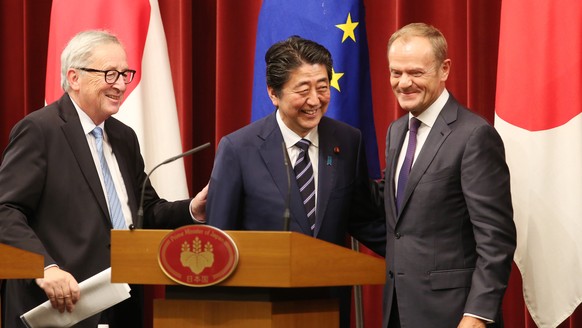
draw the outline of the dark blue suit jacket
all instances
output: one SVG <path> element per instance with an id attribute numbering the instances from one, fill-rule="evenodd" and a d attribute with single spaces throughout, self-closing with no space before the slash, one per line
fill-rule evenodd
<path id="1" fill-rule="evenodd" d="M 283 139 L 274 113 L 224 137 L 219 144 L 211 177 L 206 210 L 209 224 L 225 230 L 258 230 L 279 231 L 284 229 L 284 221 L 283 217 L 286 206 L 286 200 L 289 194 L 290 222 L 290 230 L 311 235 L 306 214 L 291 166 L 285 167 Z M 378 253 L 384 255 L 385 227 L 381 206 L 375 206 L 370 197 L 370 184 L 362 139 L 360 131 L 346 124 L 323 116 L 318 128 L 319 138 L 319 156 L 316 225 L 313 237 L 340 245 L 345 245 L 347 233 L 350 234 Z M 289 170 L 291 182 L 289 185 L 286 170 Z"/>

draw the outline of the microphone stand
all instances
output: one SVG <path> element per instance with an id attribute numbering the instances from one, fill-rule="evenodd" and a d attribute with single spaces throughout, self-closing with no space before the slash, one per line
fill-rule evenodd
<path id="1" fill-rule="evenodd" d="M 287 177 L 287 192 L 286 199 L 285 208 L 283 216 L 284 222 L 284 231 L 289 231 L 290 217 L 290 202 L 291 184 L 290 171 L 290 166 L 289 162 L 290 162 L 286 148 L 284 140 L 281 144 L 283 153 L 284 161 Z"/>
<path id="2" fill-rule="evenodd" d="M 154 167 L 146 176 L 142 185 L 141 189 L 141 193 L 139 207 L 137 213 L 137 219 L 135 225 L 131 224 L 129 227 L 129 230 L 142 229 L 143 225 L 143 215 L 144 217 L 143 208 L 144 196 L 145 192 L 145 188 L 150 176 L 157 168 L 161 166 L 172 162 L 183 157 L 193 154 L 210 146 L 209 142 L 206 143 L 195 148 L 189 150 L 183 153 L 167 159 Z"/>

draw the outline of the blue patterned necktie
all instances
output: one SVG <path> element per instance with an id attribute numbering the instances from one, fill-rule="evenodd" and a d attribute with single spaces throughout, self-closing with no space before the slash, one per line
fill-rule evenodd
<path id="1" fill-rule="evenodd" d="M 404 197 L 404 193 L 409 175 L 412 165 L 416 148 L 417 140 L 417 133 L 421 122 L 416 118 L 410 118 L 410 124 L 408 144 L 405 157 L 399 175 L 398 183 L 397 188 L 396 203 L 396 207 L 398 214 L 401 208 Z"/>
<path id="2" fill-rule="evenodd" d="M 308 151 L 310 144 L 310 140 L 302 139 L 294 145 L 301 149 L 294 167 L 294 171 L 296 176 L 297 182 L 303 201 L 309 222 L 311 231 L 313 231 L 315 227 L 315 186 L 313 168 L 309 158 Z"/>
<path id="3" fill-rule="evenodd" d="M 99 127 L 97 127 L 90 132 L 95 137 L 97 150 L 101 167 L 104 182 L 109 206 L 109 210 L 112 223 L 114 229 L 126 229 L 126 225 L 122 210 L 121 204 L 117 193 L 115 187 L 111 174 L 104 156 L 103 147 L 103 130 Z"/>

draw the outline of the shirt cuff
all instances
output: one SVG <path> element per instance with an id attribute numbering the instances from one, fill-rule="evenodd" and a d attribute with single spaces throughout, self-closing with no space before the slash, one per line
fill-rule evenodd
<path id="1" fill-rule="evenodd" d="M 482 317 L 472 314 L 468 313 L 464 313 L 464 316 L 467 316 L 476 318 L 484 321 L 488 324 L 494 323 L 496 321 Z"/>
<path id="2" fill-rule="evenodd" d="M 59 268 L 60 267 L 56 264 L 51 264 L 47 266 L 44 268 L 45 271 L 50 268 L 55 267 Z"/>

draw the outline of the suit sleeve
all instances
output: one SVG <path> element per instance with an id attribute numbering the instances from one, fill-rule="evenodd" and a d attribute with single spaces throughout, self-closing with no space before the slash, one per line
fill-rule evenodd
<path id="1" fill-rule="evenodd" d="M 382 209 L 386 209 L 385 198 L 385 192 L 389 192 L 386 189 L 387 181 L 391 181 L 387 175 L 390 171 L 389 169 L 390 163 L 386 161 L 385 166 L 386 166 L 382 173 L 382 177 L 379 181 L 375 181 L 372 185 L 372 193 L 376 206 L 380 206 Z M 388 160 L 389 159 L 388 155 L 390 150 L 390 137 L 392 134 L 393 123 L 389 125 L 386 135 L 385 150 L 384 158 Z M 385 218 L 387 216 L 383 213 Z"/>
<path id="2" fill-rule="evenodd" d="M 145 172 L 145 166 L 143 158 L 141 154 L 138 139 L 133 130 L 126 129 L 127 136 L 123 142 L 118 145 L 122 150 L 131 160 L 131 165 L 134 179 L 132 181 L 125 181 L 128 192 L 132 189 L 139 207 L 141 196 L 141 191 L 145 181 L 144 198 L 144 228 L 167 229 L 174 229 L 181 226 L 195 223 L 191 216 L 189 205 L 190 199 L 169 202 L 159 197 L 152 185 Z M 127 186 L 128 182 L 131 184 L 131 188 Z"/>
<path id="3" fill-rule="evenodd" d="M 369 177 L 364 147 L 360 136 L 360 141 L 358 146 L 355 187 L 353 197 L 353 203 L 351 209 L 349 228 L 350 234 L 369 248 L 381 256 L 385 256 L 386 246 L 386 228 L 383 203 L 379 197 L 378 191 L 378 187 L 374 181 Z"/>
<path id="4" fill-rule="evenodd" d="M 236 148 L 228 137 L 223 137 L 219 144 L 210 180 L 208 197 L 206 207 L 207 223 L 218 228 L 228 230 L 236 230 L 241 229 L 241 212 L 243 189 L 242 172 Z"/>
<path id="5" fill-rule="evenodd" d="M 462 158 L 461 175 L 461 184 L 474 232 L 478 257 L 472 279 L 472 284 L 465 308 L 465 312 L 493 319 L 501 304 L 503 295 L 507 286 L 516 244 L 516 235 L 510 191 L 510 181 L 509 170 L 505 161 L 504 147 L 501 139 L 493 127 L 485 125 L 476 129 L 469 139 Z"/>
<path id="6" fill-rule="evenodd" d="M 15 125 L 10 135 L 9 143 L 4 153 L 4 157 L 0 169 L 0 242 L 16 247 L 43 255 L 45 259 L 45 265 L 56 263 L 51 257 L 31 227 L 35 224 L 33 215 L 41 198 L 43 190 L 43 182 L 46 178 L 46 170 L 47 164 L 46 147 L 43 136 L 42 129 L 31 120 L 25 119 Z"/>

